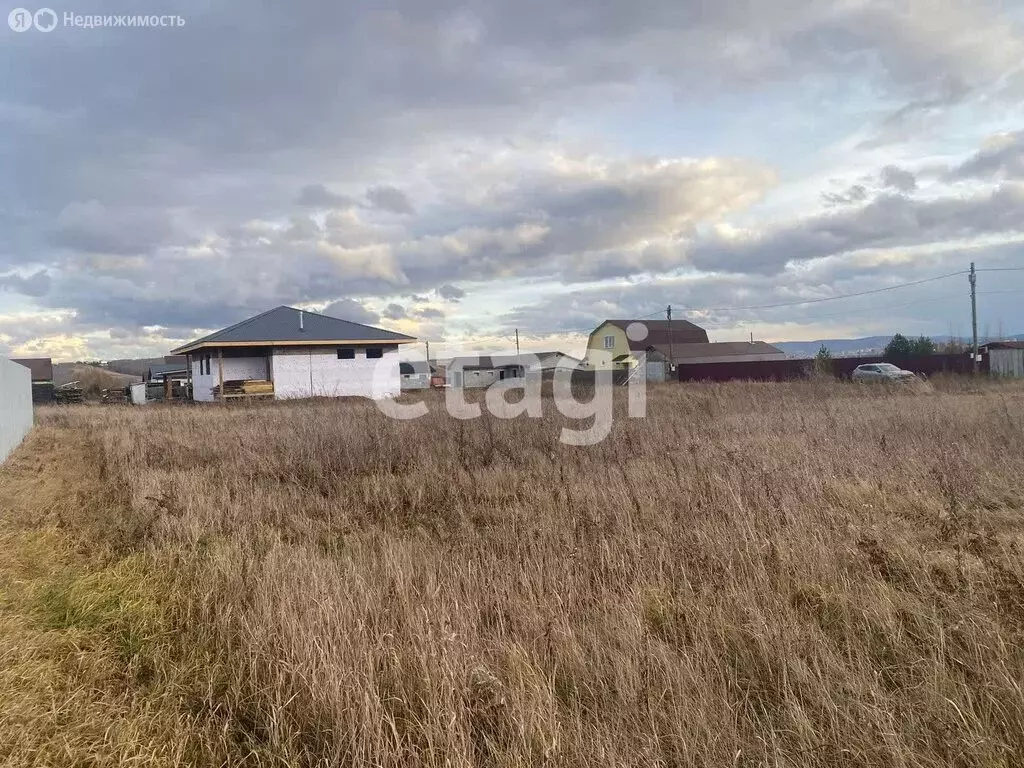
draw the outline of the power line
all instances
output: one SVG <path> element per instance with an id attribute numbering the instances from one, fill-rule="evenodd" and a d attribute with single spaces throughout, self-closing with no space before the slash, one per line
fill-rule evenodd
<path id="1" fill-rule="evenodd" d="M 806 300 L 755 305 L 723 307 L 695 307 L 683 310 L 684 314 L 690 314 L 702 312 L 738 312 L 751 310 L 780 308 L 809 305 L 878 294 L 929 283 L 967 274 L 969 270 L 961 270 L 932 277 L 864 291 Z M 882 310 L 907 305 L 905 302 L 901 304 L 867 308 L 849 311 L 856 312 Z M 561 334 L 581 333 L 593 330 L 592 327 L 576 329 L 568 329 L 556 331 Z M 925 303 L 959 297 L 960 293 L 912 303 Z M 660 316 L 665 310 L 661 310 L 633 319 L 642 320 Z M 1024 271 L 1024 267 L 1019 268 L 993 268 L 979 271 Z M 837 313 L 830 316 L 838 316 L 846 313 Z M 831 315 L 820 315 L 817 317 L 827 317 Z"/>
<path id="2" fill-rule="evenodd" d="M 960 275 L 967 274 L 966 270 L 959 271 L 924 279 L 871 290 L 820 298 L 790 302 L 738 307 L 695 308 L 685 311 L 690 312 L 733 311 L 741 311 L 755 309 L 767 309 L 820 303 L 881 293 L 937 281 Z"/>
<path id="3" fill-rule="evenodd" d="M 902 307 L 933 303 L 959 298 L 965 298 L 970 294 L 962 293 L 946 294 L 941 296 L 896 304 L 890 304 L 852 309 L 841 312 L 822 314 L 816 314 L 810 317 L 800 319 L 803 321 L 811 322 L 815 320 L 861 313 L 893 309 L 897 309 Z"/>

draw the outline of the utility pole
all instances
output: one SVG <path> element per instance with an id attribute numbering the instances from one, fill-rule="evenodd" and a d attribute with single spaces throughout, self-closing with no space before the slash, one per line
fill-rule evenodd
<path id="1" fill-rule="evenodd" d="M 519 337 L 518 328 L 516 328 L 515 331 L 516 344 L 517 354 L 517 359 L 520 354 L 520 350 Z"/>
<path id="2" fill-rule="evenodd" d="M 977 310 L 976 305 L 976 276 L 975 263 L 971 261 L 969 278 L 971 293 L 972 329 L 973 336 L 972 363 L 973 371 L 976 375 L 979 369 L 978 356 Z"/>
<path id="3" fill-rule="evenodd" d="M 669 344 L 669 368 L 670 372 L 674 370 L 674 361 L 673 336 L 671 323 L 672 317 L 672 309 L 671 305 L 667 305 L 667 313 Z"/>
<path id="4" fill-rule="evenodd" d="M 425 340 L 426 352 L 426 357 L 429 368 L 430 355 L 429 350 L 429 340 Z"/>

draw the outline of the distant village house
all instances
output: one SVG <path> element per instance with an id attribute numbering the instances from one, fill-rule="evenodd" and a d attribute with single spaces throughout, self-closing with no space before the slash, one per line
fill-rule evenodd
<path id="1" fill-rule="evenodd" d="M 783 351 L 763 341 L 709 343 L 707 332 L 693 323 L 685 320 L 627 320 L 605 320 L 589 336 L 586 357 L 587 367 L 593 369 L 629 370 L 636 367 L 642 358 L 650 364 L 691 365 L 713 362 L 745 362 L 783 360 L 786 356 Z"/>

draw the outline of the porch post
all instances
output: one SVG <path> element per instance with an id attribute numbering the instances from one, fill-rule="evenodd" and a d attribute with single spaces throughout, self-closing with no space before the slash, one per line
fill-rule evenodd
<path id="1" fill-rule="evenodd" d="M 222 348 L 218 348 L 218 362 L 219 384 L 219 397 L 222 403 L 226 403 L 224 388 L 223 365 L 223 352 Z"/>

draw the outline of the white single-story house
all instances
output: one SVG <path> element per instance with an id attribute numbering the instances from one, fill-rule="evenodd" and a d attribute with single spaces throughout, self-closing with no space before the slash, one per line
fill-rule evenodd
<path id="1" fill-rule="evenodd" d="M 444 365 L 446 386 L 458 388 L 476 388 L 487 387 L 495 382 L 510 379 L 524 379 L 526 372 L 526 365 L 516 356 L 469 356 L 453 358 Z"/>
<path id="2" fill-rule="evenodd" d="M 251 389 L 278 399 L 314 397 L 364 396 L 377 399 L 400 394 L 399 347 L 417 340 L 406 335 L 287 306 L 280 306 L 177 348 L 171 353 L 187 355 L 193 400 L 214 401 L 228 390 L 248 390 L 241 382 L 252 381 L 269 382 L 270 386 L 258 385 Z"/>

